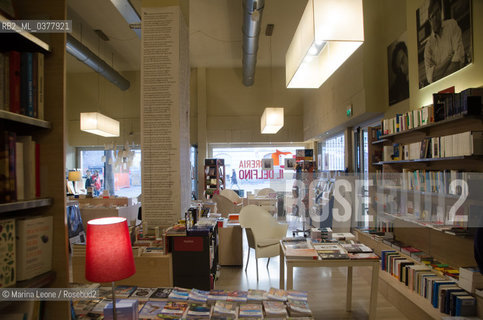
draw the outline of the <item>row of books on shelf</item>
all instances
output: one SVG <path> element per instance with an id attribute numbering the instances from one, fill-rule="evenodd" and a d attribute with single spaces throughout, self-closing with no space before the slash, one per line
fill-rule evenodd
<path id="1" fill-rule="evenodd" d="M 0 252 L 2 252 L 2 259 L 0 259 L 0 287 L 4 287 L 13 286 L 18 281 L 27 280 L 51 270 L 52 264 L 52 242 L 53 238 L 52 227 L 52 217 L 38 217 L 0 220 Z"/>
<path id="2" fill-rule="evenodd" d="M 0 55 L 0 109 L 20 114 L 31 117 L 42 119 L 44 118 L 44 54 L 37 52 L 27 52 L 9 51 Z"/>
<path id="3" fill-rule="evenodd" d="M 470 88 L 458 93 L 437 93 L 433 94 L 433 104 L 401 114 L 398 114 L 394 117 L 381 120 L 381 128 L 379 132 L 376 131 L 376 139 L 379 140 L 384 135 L 393 134 L 420 127 L 432 123 L 437 122 L 455 117 L 467 115 L 480 115 L 483 91 L 483 88 Z"/>
<path id="4" fill-rule="evenodd" d="M 453 157 L 483 155 L 483 132 L 479 131 L 468 131 L 461 133 L 438 137 L 425 137 L 422 141 L 408 144 L 401 144 L 397 143 L 390 146 L 383 146 L 382 160 L 385 161 L 412 160 L 423 159 L 435 159 Z"/>
<path id="5" fill-rule="evenodd" d="M 40 145 L 32 140 L 32 136 L 19 136 L 14 132 L 7 131 L 1 129 L 2 124 L 0 124 L 0 203 L 34 199 L 40 196 Z"/>
<path id="6" fill-rule="evenodd" d="M 446 264 L 437 261 L 429 257 L 420 256 L 421 265 L 412 260 L 400 255 L 399 252 L 392 250 L 383 250 L 381 253 L 381 269 L 385 271 L 405 285 L 412 291 L 427 299 L 432 306 L 441 312 L 453 316 L 476 316 L 476 299 L 466 291 L 458 285 L 457 277 L 460 273 L 460 270 L 450 267 Z"/>
<path id="7" fill-rule="evenodd" d="M 474 174 L 457 170 L 444 170 L 440 171 L 436 170 L 427 170 L 421 169 L 415 170 L 406 168 L 402 168 L 402 173 L 398 174 L 391 173 L 385 174 L 378 170 L 376 172 L 376 179 L 378 188 L 389 190 L 406 191 L 412 191 L 436 193 L 440 193 L 444 195 L 460 195 L 462 190 L 458 188 L 456 183 L 451 183 L 454 181 L 461 180 L 467 182 L 467 185 L 474 186 L 473 182 L 480 182 L 479 174 Z"/>

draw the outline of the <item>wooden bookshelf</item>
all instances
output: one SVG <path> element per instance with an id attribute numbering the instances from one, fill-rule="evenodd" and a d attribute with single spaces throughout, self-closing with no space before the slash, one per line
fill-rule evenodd
<path id="1" fill-rule="evenodd" d="M 66 33 L 32 34 L 20 29 L 17 33 L 0 33 L 0 49 L 5 52 L 14 50 L 22 52 L 39 52 L 44 54 L 44 120 L 13 114 L 8 111 L 0 111 L 0 120 L 9 126 L 7 130 L 17 132 L 23 135 L 31 135 L 36 143 L 40 145 L 39 161 L 40 165 L 40 199 L 3 204 L 1 210 L 7 214 L 28 208 L 27 214 L 53 217 L 53 225 L 52 272 L 24 282 L 17 282 L 16 286 L 38 287 L 42 286 L 58 288 L 68 288 L 68 263 L 69 263 L 65 200 L 65 150 L 66 132 L 65 101 L 66 75 L 65 71 L 66 59 Z M 67 10 L 67 4 L 65 0 L 41 0 L 37 1 L 15 0 L 16 19 L 22 20 L 37 19 L 41 17 L 52 20 L 66 20 Z M 70 319 L 69 301 L 47 301 L 44 305 L 43 319 Z M 8 20 L 4 16 L 0 16 L 0 22 Z"/>
<path id="2" fill-rule="evenodd" d="M 470 120 L 474 120 L 483 121 L 483 116 L 476 116 L 459 115 L 440 121 L 436 122 L 432 122 L 418 127 L 398 132 L 390 134 L 380 136 L 381 140 L 385 140 L 382 142 L 390 141 L 393 139 L 387 139 L 394 137 L 420 131 L 427 131 L 427 129 L 434 127 L 447 125 L 449 124 L 458 126 L 459 125 L 463 125 Z"/>
<path id="3" fill-rule="evenodd" d="M 387 299 L 410 319 L 441 319 L 450 316 L 439 312 L 439 309 L 434 308 L 431 303 L 427 299 L 412 291 L 404 284 L 392 276 L 387 271 L 379 272 L 379 292 L 384 295 Z M 372 248 L 376 254 L 381 255 L 381 251 L 386 250 L 392 250 L 399 251 L 381 241 L 376 241 L 368 234 L 355 229 L 355 233 L 358 241 Z M 399 252 L 400 255 L 418 264 L 421 264 L 404 253 Z"/>
<path id="4" fill-rule="evenodd" d="M 29 209 L 45 207 L 50 206 L 52 203 L 52 199 L 48 198 L 42 198 L 44 199 L 39 199 L 20 201 L 13 202 L 7 203 L 1 203 L 0 206 L 0 213 L 4 213 L 9 212 L 22 210 Z"/>
<path id="5" fill-rule="evenodd" d="M 50 122 L 44 120 L 31 117 L 4 110 L 0 110 L 0 119 L 8 120 L 17 123 L 25 124 L 33 127 L 44 128 L 51 128 L 51 126 Z"/>
<path id="6" fill-rule="evenodd" d="M 36 36 L 29 32 L 24 30 L 18 25 L 14 30 L 14 32 L 2 34 L 2 40 L 0 43 L 0 48 L 9 50 L 16 49 L 20 49 L 30 51 L 39 51 L 44 53 L 51 52 L 50 45 Z M 7 18 L 0 12 L 0 23 L 11 22 L 11 20 Z M 4 37 L 8 44 L 3 41 Z"/>

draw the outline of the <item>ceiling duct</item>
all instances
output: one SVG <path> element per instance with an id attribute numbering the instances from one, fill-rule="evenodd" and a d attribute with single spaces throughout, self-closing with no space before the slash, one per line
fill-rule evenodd
<path id="1" fill-rule="evenodd" d="M 103 60 L 101 59 L 88 48 L 72 36 L 69 34 L 67 34 L 67 38 L 66 47 L 67 52 L 79 60 L 84 63 L 95 71 L 103 76 L 109 81 L 118 87 L 122 90 L 127 90 L 130 86 L 130 82 L 110 66 Z"/>
<path id="2" fill-rule="evenodd" d="M 244 0 L 244 15 L 242 31 L 243 31 L 243 55 L 242 59 L 243 69 L 243 82 L 245 86 L 250 86 L 254 84 L 254 79 L 257 56 L 259 35 L 260 31 L 263 10 L 264 8 L 264 0 Z"/>

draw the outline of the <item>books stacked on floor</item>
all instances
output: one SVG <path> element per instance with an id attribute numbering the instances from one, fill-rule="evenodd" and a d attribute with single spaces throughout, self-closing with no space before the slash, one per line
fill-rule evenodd
<path id="1" fill-rule="evenodd" d="M 381 269 L 387 272 L 396 279 L 408 287 L 408 289 L 427 299 L 430 304 L 435 308 L 439 309 L 440 312 L 454 316 L 472 316 L 476 315 L 476 299 L 463 289 L 458 284 L 452 277 L 448 277 L 447 274 L 453 274 L 454 269 L 445 264 L 434 260 L 430 261 L 426 261 L 422 264 L 418 264 L 394 250 L 382 250 L 381 255 Z"/>
<path id="2" fill-rule="evenodd" d="M 479 267 L 461 267 L 459 270 L 459 278 L 458 285 L 465 290 L 469 292 L 474 293 L 476 289 L 480 289 L 483 288 L 483 276 L 480 271 Z"/>
<path id="3" fill-rule="evenodd" d="M 151 288 L 120 285 L 115 288 L 116 298 L 116 306 L 121 306 L 123 315 L 128 319 L 157 319 L 161 318 L 180 319 L 235 319 L 239 318 L 248 319 L 277 318 L 304 319 L 312 319 L 312 313 L 308 304 L 308 291 L 284 290 L 272 288 L 268 291 L 262 290 L 235 291 L 225 290 L 218 290 L 204 291 L 196 289 L 189 289 L 176 287 L 172 288 Z M 99 298 L 86 301 L 76 301 L 72 303 L 75 313 L 81 319 L 101 319 L 105 311 L 107 315 L 104 319 L 112 319 L 112 291 L 110 287 L 100 287 L 97 283 L 95 288 L 99 289 Z M 132 312 L 135 308 L 139 313 L 134 317 Z"/>

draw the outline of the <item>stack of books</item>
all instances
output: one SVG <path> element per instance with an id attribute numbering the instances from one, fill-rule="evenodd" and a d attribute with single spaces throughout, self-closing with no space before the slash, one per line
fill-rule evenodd
<path id="1" fill-rule="evenodd" d="M 469 292 L 474 293 L 475 289 L 479 289 L 483 288 L 483 276 L 480 271 L 479 267 L 462 267 L 460 268 L 458 285 L 462 288 Z"/>

